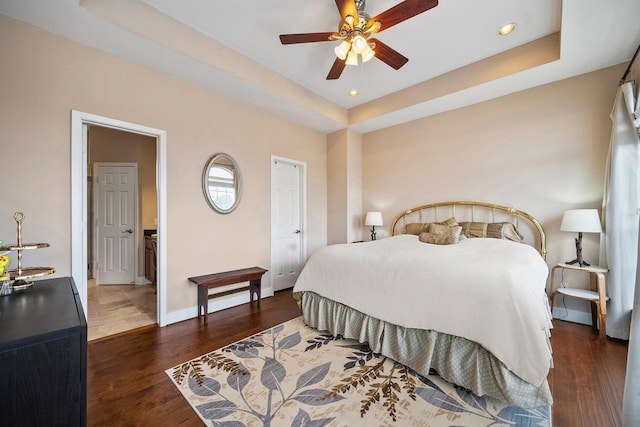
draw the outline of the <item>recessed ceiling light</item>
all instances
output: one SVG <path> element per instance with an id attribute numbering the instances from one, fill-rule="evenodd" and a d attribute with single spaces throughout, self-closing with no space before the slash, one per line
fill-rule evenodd
<path id="1" fill-rule="evenodd" d="M 359 95 L 359 92 L 358 91 L 354 89 L 349 92 L 349 96 L 350 96 L 354 97 Z"/>
<path id="2" fill-rule="evenodd" d="M 510 23 L 505 25 L 498 30 L 498 34 L 501 35 L 505 35 L 509 34 L 515 30 L 516 26 L 514 23 Z"/>

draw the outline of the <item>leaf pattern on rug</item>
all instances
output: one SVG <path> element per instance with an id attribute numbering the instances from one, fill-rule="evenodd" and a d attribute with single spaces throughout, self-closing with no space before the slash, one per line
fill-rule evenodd
<path id="1" fill-rule="evenodd" d="M 292 422 L 291 427 L 322 427 L 327 425 L 332 422 L 334 418 L 324 418 L 320 419 L 312 420 L 309 414 L 300 408 L 298 413 Z"/>
<path id="2" fill-rule="evenodd" d="M 356 364 L 360 366 L 364 366 L 366 362 L 370 361 L 375 357 L 381 356 L 372 351 L 367 344 L 363 344 L 365 345 L 360 345 L 360 351 L 353 351 L 353 356 L 348 356 L 347 359 L 351 361 L 344 364 L 344 369 L 346 370 L 350 369 L 356 366 Z"/>
<path id="3" fill-rule="evenodd" d="M 245 367 L 235 361 L 215 352 L 212 352 L 204 355 L 197 359 L 192 360 L 176 367 L 172 375 L 175 382 L 179 384 L 183 383 L 185 377 L 197 379 L 196 380 L 200 386 L 204 379 L 203 364 L 208 366 L 211 368 L 220 369 L 241 375 L 247 375 L 248 373 Z"/>
<path id="4" fill-rule="evenodd" d="M 463 413 L 471 414 L 485 418 L 491 421 L 487 426 L 500 424 L 513 425 L 521 425 L 526 418 L 527 423 L 536 418 L 540 421 L 548 420 L 550 415 L 547 407 L 539 410 L 527 410 L 513 406 L 504 408 L 495 415 L 488 409 L 486 399 L 475 395 L 471 392 L 458 386 L 454 386 L 458 399 L 448 395 L 441 388 L 428 378 L 418 374 L 409 368 L 394 361 L 390 372 L 386 375 L 384 366 L 387 358 L 373 352 L 367 344 L 363 344 L 358 351 L 353 351 L 351 356 L 345 358 L 349 361 L 343 365 L 345 371 L 357 367 L 356 371 L 348 377 L 342 379 L 340 384 L 334 386 L 329 396 L 333 396 L 339 393 L 345 394 L 351 389 L 360 386 L 368 388 L 366 392 L 367 399 L 361 401 L 360 414 L 363 418 L 374 404 L 382 403 L 392 421 L 397 422 L 396 406 L 399 401 L 398 393 L 404 391 L 411 400 L 415 401 L 417 396 L 436 407 L 441 409 L 442 413 L 449 412 L 454 414 Z M 417 387 L 416 378 L 430 387 Z M 322 339 L 327 342 L 333 341 L 326 335 L 321 335 Z M 373 365 L 366 365 L 373 359 L 380 359 Z M 343 339 L 342 337 L 333 337 L 334 342 Z M 315 349 L 308 348 L 304 351 Z"/>
<path id="5" fill-rule="evenodd" d="M 216 422 L 238 411 L 249 413 L 262 422 L 264 426 L 269 426 L 279 410 L 290 401 L 294 401 L 313 406 L 329 405 L 345 398 L 339 395 L 329 396 L 329 389 L 309 388 L 323 380 L 329 371 L 331 362 L 314 367 L 299 376 L 294 390 L 286 395 L 282 384 L 287 375 L 286 367 L 278 360 L 278 354 L 293 348 L 300 344 L 301 338 L 299 331 L 280 338 L 283 329 L 280 325 L 271 330 L 233 344 L 222 349 L 222 353 L 228 352 L 241 359 L 260 359 L 264 361 L 260 373 L 260 382 L 268 392 L 268 403 L 266 412 L 262 413 L 247 404 L 245 408 L 240 408 L 222 393 L 220 384 L 217 380 L 203 375 L 202 364 L 206 364 L 213 369 L 219 369 L 229 372 L 226 383 L 242 396 L 243 390 L 250 381 L 251 373 L 246 367 L 216 352 L 208 353 L 200 358 L 175 367 L 172 377 L 177 384 L 182 384 L 186 377 L 189 388 L 197 396 L 207 397 L 216 395 L 222 399 L 195 406 L 204 419 L 211 420 L 215 426 L 245 426 L 234 421 Z M 305 411 L 301 409 L 291 425 L 310 426 L 323 426 L 333 421 L 335 417 L 314 419 Z M 270 405 L 275 394 L 279 394 L 281 401 L 277 406 Z M 260 354 L 260 349 L 271 349 L 271 355 L 265 356 Z M 270 337 L 270 342 L 265 341 L 265 336 Z"/>
<path id="6" fill-rule="evenodd" d="M 413 374 L 427 387 L 416 387 L 416 392 L 419 397 L 431 404 L 453 414 L 470 414 L 487 419 L 487 426 L 500 425 L 534 425 L 544 421 L 549 420 L 550 416 L 549 408 L 540 408 L 529 410 L 513 406 L 508 406 L 501 409 L 496 413 L 488 406 L 485 398 L 478 396 L 467 390 L 458 386 L 454 386 L 457 398 L 449 395 L 442 390 L 436 383 L 425 377 L 414 372 Z M 450 419 L 455 417 L 449 415 Z"/>
<path id="7" fill-rule="evenodd" d="M 549 425 L 550 407 L 530 410 L 509 406 L 477 396 L 462 388 L 447 383 L 436 375 L 422 376 L 405 366 L 372 351 L 368 345 L 313 330 L 305 326 L 298 320 L 299 326 L 278 326 L 167 370 L 168 374 L 185 395 L 202 420 L 213 427 L 272 426 L 319 427 L 338 424 L 361 425 L 419 425 L 415 422 L 454 427 L 458 425 L 490 426 L 505 425 L 522 426 Z M 430 414 L 428 422 L 418 414 Z"/>
<path id="8" fill-rule="evenodd" d="M 322 334 L 315 337 L 311 340 L 307 340 L 307 344 L 311 344 L 305 348 L 305 351 L 309 351 L 317 349 L 331 342 L 343 338 L 339 335 L 335 337 L 329 334 Z"/>
<path id="9" fill-rule="evenodd" d="M 385 374 L 384 368 L 387 358 L 374 353 L 367 345 L 362 345 L 360 350 L 352 352 L 353 356 L 347 356 L 348 361 L 344 366 L 345 371 L 358 367 L 352 375 L 341 380 L 342 384 L 338 384 L 333 387 L 331 396 L 341 393 L 346 393 L 350 390 L 359 386 L 368 387 L 366 394 L 366 399 L 361 401 L 360 416 L 364 417 L 372 405 L 381 402 L 391 419 L 395 422 L 397 421 L 396 406 L 400 399 L 398 395 L 403 389 L 412 400 L 416 400 L 414 389 L 416 383 L 411 376 L 412 371 L 398 363 L 394 361 L 389 373 Z M 366 363 L 374 358 L 380 360 L 373 365 L 366 365 Z"/>

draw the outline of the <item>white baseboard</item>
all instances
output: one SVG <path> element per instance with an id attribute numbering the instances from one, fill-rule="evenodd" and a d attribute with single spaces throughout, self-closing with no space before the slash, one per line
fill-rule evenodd
<path id="1" fill-rule="evenodd" d="M 567 309 L 563 307 L 559 307 L 556 305 L 553 311 L 553 318 L 555 319 L 567 321 L 592 326 L 592 320 L 591 313 L 578 310 Z"/>
<path id="2" fill-rule="evenodd" d="M 250 302 L 250 297 L 248 291 L 233 295 L 210 300 L 208 303 L 208 313 L 211 313 Z M 173 312 L 167 313 L 167 325 L 197 317 L 198 313 L 197 304 L 189 308 Z M 272 297 L 274 293 L 272 288 L 261 288 L 261 299 Z"/>
<path id="3" fill-rule="evenodd" d="M 134 284 L 139 285 L 147 285 L 153 283 L 151 282 L 143 276 L 139 276 L 137 277 L 136 278 Z"/>

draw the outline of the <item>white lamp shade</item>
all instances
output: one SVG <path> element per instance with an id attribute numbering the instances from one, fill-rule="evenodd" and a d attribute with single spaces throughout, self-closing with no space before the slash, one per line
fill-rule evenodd
<path id="1" fill-rule="evenodd" d="M 362 62 L 367 62 L 373 58 L 375 54 L 375 53 L 368 44 L 363 50 L 361 54 Z"/>
<path id="2" fill-rule="evenodd" d="M 350 48 L 350 44 L 346 41 L 344 41 L 335 47 L 334 51 L 337 57 L 342 60 L 345 60 L 349 51 Z"/>
<path id="3" fill-rule="evenodd" d="M 364 49 L 368 46 L 367 40 L 362 36 L 361 35 L 357 35 L 352 39 L 351 46 L 352 50 L 356 53 L 358 54 L 362 53 Z"/>
<path id="4" fill-rule="evenodd" d="M 602 231 L 601 223 L 597 209 L 576 209 L 572 210 L 568 210 L 564 213 L 560 229 L 561 231 L 574 232 L 601 233 Z"/>
<path id="5" fill-rule="evenodd" d="M 351 49 L 347 55 L 346 64 L 349 65 L 353 65 L 357 66 L 358 65 L 358 61 L 357 56 L 359 55 L 352 50 Z"/>
<path id="6" fill-rule="evenodd" d="M 381 212 L 368 212 L 366 217 L 365 224 L 365 225 L 374 226 L 382 226 L 383 224 L 382 216 Z"/>

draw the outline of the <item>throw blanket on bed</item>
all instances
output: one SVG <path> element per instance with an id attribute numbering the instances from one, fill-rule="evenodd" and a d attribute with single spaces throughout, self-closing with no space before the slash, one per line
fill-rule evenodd
<path id="1" fill-rule="evenodd" d="M 420 242 L 416 235 L 400 235 L 376 241 L 354 244 L 340 244 L 327 247 L 315 252 L 303 269 L 294 288 L 294 292 L 311 291 L 369 315 L 403 327 L 433 330 L 462 337 L 478 343 L 493 353 L 513 372 L 525 381 L 538 386 L 545 380 L 551 363 L 551 352 L 548 340 L 550 323 L 550 317 L 545 290 L 548 267 L 537 251 L 530 246 L 505 240 L 484 238 L 468 239 L 454 245 L 436 245 Z"/>

